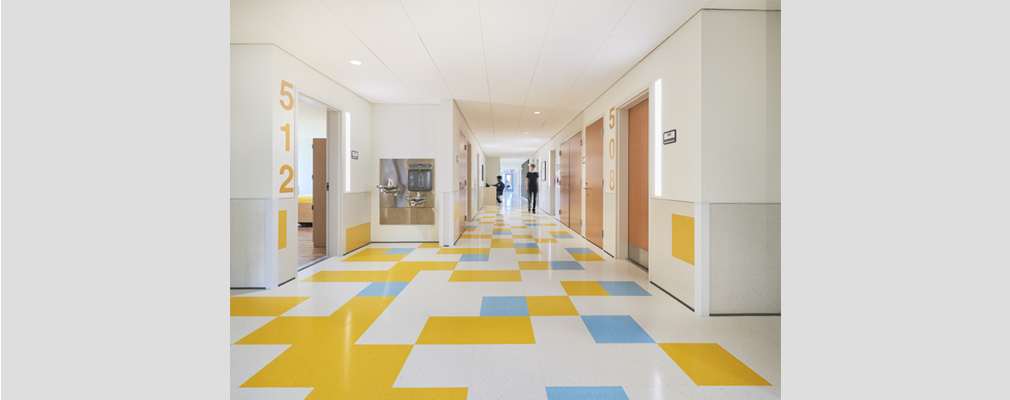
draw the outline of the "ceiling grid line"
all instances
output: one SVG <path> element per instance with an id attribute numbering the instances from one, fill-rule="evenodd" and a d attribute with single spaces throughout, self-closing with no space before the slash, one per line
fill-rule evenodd
<path id="1" fill-rule="evenodd" d="M 484 39 L 483 22 L 480 11 L 480 3 L 478 0 L 477 5 L 477 10 L 478 24 L 480 27 L 481 33 L 482 57 L 484 62 L 487 90 L 488 88 L 488 99 L 490 114 L 492 139 L 496 146 L 498 142 L 497 137 L 497 130 L 494 124 L 494 102 L 491 97 L 490 80 L 490 75 L 487 66 L 487 58 L 486 43 Z M 475 138 L 476 134 L 474 134 Z"/>
<path id="2" fill-rule="evenodd" d="M 542 56 L 544 48 L 546 44 L 546 33 L 545 34 L 545 39 L 541 43 L 541 48 L 538 54 L 536 62 L 534 64 L 534 78 L 535 76 L 535 72 L 539 65 L 540 59 Z M 525 112 L 526 105 L 529 101 L 529 94 L 531 91 L 534 79 L 531 78 L 529 87 L 527 90 L 527 94 L 524 100 L 523 109 Z M 552 21 L 557 7 L 557 2 L 555 1 L 549 20 Z M 543 121 L 537 129 L 542 129 L 549 117 L 549 115 L 544 117 Z M 553 111 L 561 101 L 559 100 L 552 109 L 551 114 Z M 546 32 L 550 31 L 550 22 L 549 23 Z M 521 122 L 521 116 L 520 119 Z"/>

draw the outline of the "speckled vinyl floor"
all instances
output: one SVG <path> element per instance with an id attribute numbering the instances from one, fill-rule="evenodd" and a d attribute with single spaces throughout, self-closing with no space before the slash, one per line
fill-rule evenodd
<path id="1" fill-rule="evenodd" d="M 300 271 L 296 280 L 273 290 L 233 290 L 231 300 L 231 394 L 233 399 L 766 399 L 780 398 L 780 317 L 699 317 L 650 283 L 647 272 L 624 260 L 616 260 L 547 215 L 527 213 L 523 204 L 509 207 L 484 207 L 453 248 L 439 248 L 436 243 L 371 244 L 344 257 L 332 258 Z"/>

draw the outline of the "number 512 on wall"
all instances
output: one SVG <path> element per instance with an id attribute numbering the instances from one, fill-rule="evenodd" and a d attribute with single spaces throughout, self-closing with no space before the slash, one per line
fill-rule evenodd
<path id="1" fill-rule="evenodd" d="M 279 161 L 282 165 L 280 166 L 279 173 L 282 177 L 286 175 L 286 178 L 280 185 L 278 193 L 294 193 L 292 184 L 294 173 L 293 167 L 284 161 L 290 161 L 293 157 L 287 154 L 291 152 L 291 121 L 293 121 L 294 96 L 292 92 L 294 89 L 294 85 L 281 79 L 280 95 L 279 104 L 284 111 L 280 122 L 285 123 L 279 128 L 284 134 L 284 154 Z"/>

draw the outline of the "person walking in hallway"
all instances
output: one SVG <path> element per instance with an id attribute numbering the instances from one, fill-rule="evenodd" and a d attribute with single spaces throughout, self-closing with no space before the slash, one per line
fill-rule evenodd
<path id="1" fill-rule="evenodd" d="M 529 212 L 535 212 L 537 204 L 538 186 L 539 174 L 535 170 L 535 165 L 531 164 L 529 168 L 529 171 L 526 176 L 527 180 L 527 188 L 529 196 Z"/>
<path id="2" fill-rule="evenodd" d="M 497 176 L 497 182 L 495 186 L 496 188 L 496 199 L 498 204 L 502 203 L 501 197 L 505 188 L 505 184 L 502 181 L 502 176 L 498 175 L 500 176 Z"/>

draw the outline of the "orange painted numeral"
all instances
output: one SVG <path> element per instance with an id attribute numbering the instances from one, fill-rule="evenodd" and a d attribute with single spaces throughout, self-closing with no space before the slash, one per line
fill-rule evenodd
<path id="1" fill-rule="evenodd" d="M 609 157 L 612 161 L 615 157 L 615 139 L 611 138 L 609 142 Z"/>
<path id="2" fill-rule="evenodd" d="M 615 187 L 615 172 L 614 170 L 610 170 L 609 177 L 610 178 L 609 183 L 609 189 L 614 191 Z"/>
<path id="3" fill-rule="evenodd" d="M 609 115 L 609 129 L 613 129 L 615 125 L 615 117 L 614 112 L 615 108 L 613 106 L 610 110 Z"/>
<path id="4" fill-rule="evenodd" d="M 294 105 L 294 101 L 292 93 L 287 91 L 285 88 L 289 88 L 293 89 L 293 85 L 290 83 L 283 80 L 282 79 L 281 84 L 280 92 L 281 96 L 286 96 L 288 99 L 288 104 L 285 104 L 283 99 L 279 100 L 281 105 L 284 110 L 292 110 Z"/>
<path id="5" fill-rule="evenodd" d="M 286 170 L 289 173 L 286 180 L 281 184 L 280 188 L 279 193 L 293 193 L 293 187 L 287 187 L 291 182 L 293 178 L 293 168 L 289 165 L 282 165 L 280 169 L 280 174 L 283 176 Z"/>
<path id="6" fill-rule="evenodd" d="M 290 151 L 290 123 L 289 123 L 282 127 L 281 126 L 281 130 L 285 132 L 285 149 L 286 151 Z"/>

